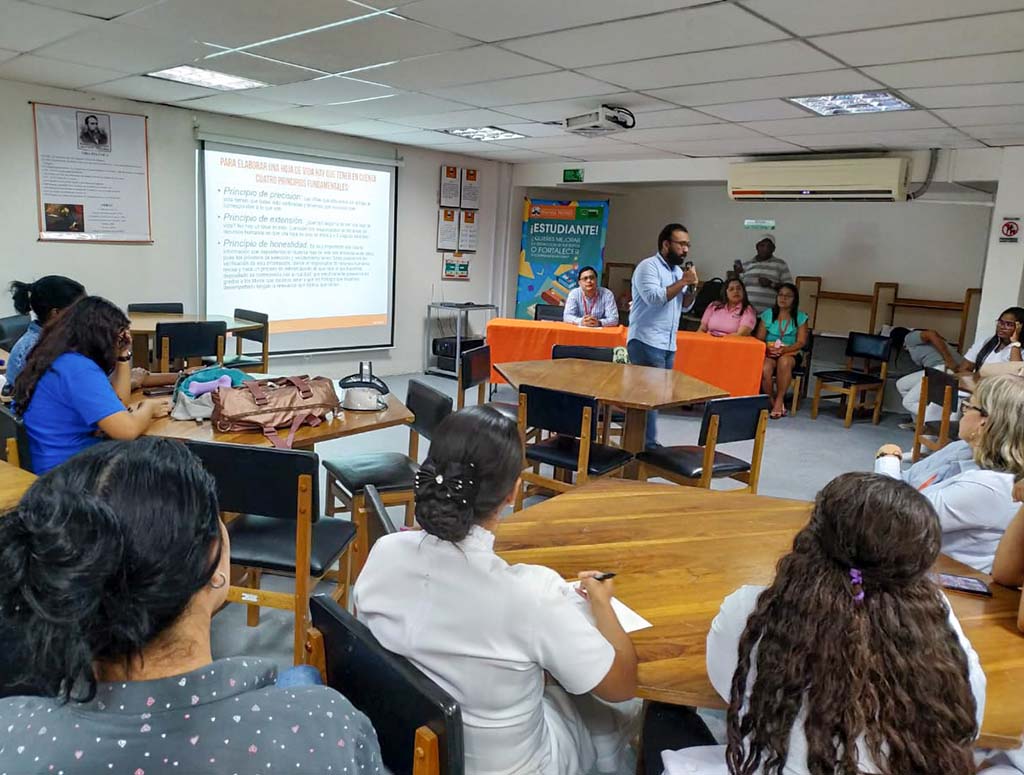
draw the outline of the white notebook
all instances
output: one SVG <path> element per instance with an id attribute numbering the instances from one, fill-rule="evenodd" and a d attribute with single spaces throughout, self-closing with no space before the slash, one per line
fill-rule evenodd
<path id="1" fill-rule="evenodd" d="M 630 633 L 654 626 L 615 596 L 610 602 L 620 624 L 625 632 Z M 566 582 L 566 593 L 577 605 L 591 623 L 595 622 L 589 602 L 578 593 L 579 582 Z"/>

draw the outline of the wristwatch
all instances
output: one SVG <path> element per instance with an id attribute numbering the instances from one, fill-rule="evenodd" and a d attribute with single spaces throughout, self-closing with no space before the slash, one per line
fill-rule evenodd
<path id="1" fill-rule="evenodd" d="M 117 359 L 119 362 L 126 363 L 132 361 L 133 357 L 133 353 L 130 349 L 126 354 L 122 356 L 118 356 Z"/>

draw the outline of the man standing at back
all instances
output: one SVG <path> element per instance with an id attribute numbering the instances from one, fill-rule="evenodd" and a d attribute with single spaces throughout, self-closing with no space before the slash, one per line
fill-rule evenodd
<path id="1" fill-rule="evenodd" d="M 777 291 L 781 284 L 786 282 L 793 283 L 793 278 L 787 263 L 782 259 L 775 255 L 776 244 L 774 235 L 768 233 L 756 242 L 756 256 L 746 261 L 736 260 L 729 276 L 739 277 L 747 287 L 748 297 L 758 314 L 775 305 Z"/>
<path id="2" fill-rule="evenodd" d="M 684 271 L 682 267 L 688 256 L 690 240 L 687 228 L 678 222 L 663 227 L 658 238 L 658 252 L 637 265 L 632 278 L 632 306 L 630 314 L 627 349 L 631 364 L 673 369 L 676 348 L 676 335 L 682 314 L 692 308 L 696 295 L 698 277 L 692 266 Z M 656 412 L 651 410 L 647 415 L 646 447 L 657 446 Z"/>

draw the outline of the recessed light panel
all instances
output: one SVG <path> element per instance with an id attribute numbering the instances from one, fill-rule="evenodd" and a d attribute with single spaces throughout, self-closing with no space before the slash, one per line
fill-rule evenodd
<path id="1" fill-rule="evenodd" d="M 888 92 L 867 92 L 860 93 L 814 96 L 791 98 L 790 101 L 823 116 L 860 114 L 912 110 L 914 106 Z"/>
<path id="2" fill-rule="evenodd" d="M 146 74 L 150 77 L 184 83 L 197 86 L 219 90 L 228 91 L 250 89 L 267 86 L 267 83 L 202 68 L 185 65 Z"/>
<path id="3" fill-rule="evenodd" d="M 524 138 L 525 135 L 492 126 L 487 127 L 473 128 L 461 128 L 440 130 L 446 133 L 464 138 L 482 141 L 491 141 L 508 140 Z"/>

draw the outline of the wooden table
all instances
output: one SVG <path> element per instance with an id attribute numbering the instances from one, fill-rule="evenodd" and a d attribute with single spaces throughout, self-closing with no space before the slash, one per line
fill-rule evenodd
<path id="1" fill-rule="evenodd" d="M 769 584 L 778 558 L 789 551 L 794 534 L 807 522 L 810 503 L 657 484 L 602 480 L 541 503 L 504 520 L 498 530 L 495 550 L 508 562 L 546 565 L 569 579 L 585 568 L 616 572 L 616 595 L 654 625 L 631 635 L 640 657 L 639 697 L 675 704 L 709 708 L 727 707 L 707 679 L 705 645 L 710 625 L 724 597 L 743 584 Z M 993 585 L 988 577 L 943 556 L 935 569 L 984 579 L 992 585 L 993 598 L 987 599 L 949 591 L 948 596 L 969 640 L 977 651 L 987 678 L 987 701 L 979 746 L 1014 749 L 1024 737 L 1024 639 L 1016 628 L 1020 592 Z"/>
<path id="2" fill-rule="evenodd" d="M 131 332 L 133 336 L 134 366 L 149 368 L 148 355 L 151 350 L 150 338 L 155 335 L 157 324 L 189 322 L 225 322 L 227 333 L 258 329 L 262 327 L 262 323 L 250 320 L 228 316 L 212 315 L 160 313 L 146 313 L 136 312 L 129 314 Z"/>
<path id="3" fill-rule="evenodd" d="M 294 440 L 293 449 L 312 449 L 316 443 L 395 426 L 410 424 L 415 417 L 395 395 L 389 393 L 386 397 L 388 409 L 376 412 L 341 411 L 329 421 L 325 421 L 316 427 L 304 426 L 299 429 Z M 177 420 L 168 417 L 155 420 L 145 434 L 185 440 L 249 445 L 268 447 L 273 445 L 261 432 L 252 431 L 221 433 L 215 430 L 209 420 L 200 422 L 184 420 Z M 145 398 L 141 392 L 132 393 L 131 401 L 136 401 Z"/>
<path id="4" fill-rule="evenodd" d="M 634 453 L 644 450 L 647 411 L 695 403 L 728 396 L 726 391 L 678 371 L 651 367 L 574 359 L 558 359 L 495 364 L 495 368 L 516 390 L 522 384 L 574 393 L 594 396 L 599 402 L 625 409 L 626 419 L 622 448 Z M 635 465 L 627 469 L 627 475 L 635 479 Z"/>
<path id="5" fill-rule="evenodd" d="M 35 475 L 0 460 L 0 511 L 5 511 L 17 504 L 23 494 L 36 479 Z"/>

